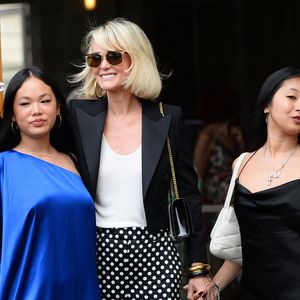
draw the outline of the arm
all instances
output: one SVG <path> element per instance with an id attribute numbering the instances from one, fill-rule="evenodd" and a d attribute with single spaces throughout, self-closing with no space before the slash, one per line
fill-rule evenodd
<path id="1" fill-rule="evenodd" d="M 242 266 L 233 262 L 227 261 L 225 261 L 222 266 L 216 274 L 213 279 L 213 280 L 219 287 L 222 290 L 236 277 L 238 276 L 242 269 Z"/>
<path id="2" fill-rule="evenodd" d="M 170 138 L 171 136 L 171 144 L 173 145 L 175 157 L 174 161 L 179 191 L 182 198 L 186 199 L 189 205 L 191 212 L 194 230 L 194 233 L 187 239 L 186 243 L 187 249 L 186 253 L 187 257 L 188 266 L 194 265 L 200 262 L 206 262 L 206 252 L 202 216 L 202 207 L 200 194 L 197 185 L 197 176 L 193 166 L 192 155 L 192 148 L 190 142 L 187 137 L 185 123 L 182 115 L 181 110 L 177 110 L 172 119 L 175 124 L 171 127 Z M 189 280 L 189 284 L 184 287 L 188 290 L 188 299 L 192 299 L 193 293 L 202 291 L 208 284 L 212 280 L 208 277 L 199 277 L 199 276 Z"/>
<path id="3" fill-rule="evenodd" d="M 197 299 L 216 300 L 220 299 L 220 291 L 221 291 L 240 273 L 242 268 L 241 266 L 235 263 L 229 261 L 225 261 L 222 266 L 212 280 L 207 281 L 207 283 L 200 292 L 194 292 L 188 299 L 196 300 Z"/>

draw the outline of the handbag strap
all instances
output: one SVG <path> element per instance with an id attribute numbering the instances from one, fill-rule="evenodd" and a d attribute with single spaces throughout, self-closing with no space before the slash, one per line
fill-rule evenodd
<path id="1" fill-rule="evenodd" d="M 244 158 L 247 154 L 247 152 L 243 152 L 238 158 L 235 164 L 230 182 L 224 205 L 224 207 L 229 207 L 230 205 L 231 200 L 233 192 L 235 185 L 235 183 L 240 166 Z"/>
<path id="2" fill-rule="evenodd" d="M 179 199 L 179 194 L 177 184 L 175 169 L 174 164 L 172 152 L 170 140 L 168 135 L 167 140 L 167 145 L 168 153 L 170 164 L 172 177 L 172 181 L 174 190 L 174 192 L 176 199 Z M 159 106 L 160 112 L 162 116 L 165 116 L 164 113 L 162 102 L 159 102 Z"/>

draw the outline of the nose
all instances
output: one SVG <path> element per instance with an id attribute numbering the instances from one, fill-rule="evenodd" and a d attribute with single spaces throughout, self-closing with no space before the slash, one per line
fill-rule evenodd
<path id="1" fill-rule="evenodd" d="M 32 103 L 32 114 L 35 115 L 40 115 L 41 113 L 41 108 L 39 103 Z"/>
<path id="2" fill-rule="evenodd" d="M 296 112 L 300 112 L 300 99 L 298 96 L 298 98 L 294 103 L 294 107 Z"/>
<path id="3" fill-rule="evenodd" d="M 100 67 L 102 69 L 107 69 L 111 67 L 111 66 L 107 61 L 106 57 L 103 57 L 101 62 Z"/>

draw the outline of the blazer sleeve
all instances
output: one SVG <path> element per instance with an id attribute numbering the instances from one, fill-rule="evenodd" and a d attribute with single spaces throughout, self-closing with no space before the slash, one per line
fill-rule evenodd
<path id="1" fill-rule="evenodd" d="M 189 265 L 195 262 L 207 262 L 206 253 L 202 213 L 202 205 L 200 193 L 197 184 L 197 175 L 193 165 L 192 154 L 192 146 L 187 134 L 187 130 L 184 118 L 180 107 L 176 107 L 172 113 L 173 124 L 172 128 L 173 132 L 169 134 L 174 154 L 174 161 L 179 192 L 181 197 L 185 199 L 189 205 L 192 217 L 194 232 L 187 240 L 187 262 Z"/>

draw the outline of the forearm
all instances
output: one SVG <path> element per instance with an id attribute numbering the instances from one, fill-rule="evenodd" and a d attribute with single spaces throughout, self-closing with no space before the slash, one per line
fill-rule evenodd
<path id="1" fill-rule="evenodd" d="M 225 261 L 222 266 L 216 274 L 213 279 L 213 280 L 220 288 L 222 290 L 235 278 L 236 278 L 241 271 L 242 270 L 242 266 L 239 266 L 241 265 L 229 261 Z"/>

